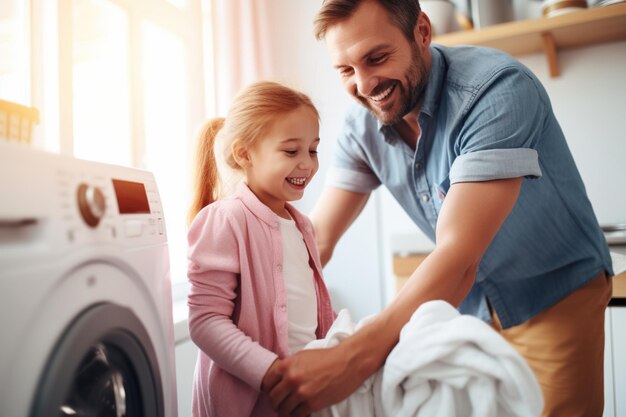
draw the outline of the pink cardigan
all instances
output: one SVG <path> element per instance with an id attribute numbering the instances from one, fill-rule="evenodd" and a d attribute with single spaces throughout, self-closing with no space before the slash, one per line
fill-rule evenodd
<path id="1" fill-rule="evenodd" d="M 243 182 L 232 197 L 215 202 L 198 213 L 189 230 L 188 275 L 191 285 L 188 301 L 189 309 L 189 326 L 191 338 L 200 349 L 194 378 L 193 413 L 194 417 L 224 417 L 275 416 L 266 394 L 260 392 L 262 379 L 274 359 L 288 356 L 286 294 L 282 269 L 282 235 L 277 215 L 259 201 Z M 303 235 L 310 257 L 310 263 L 314 273 L 318 304 L 318 319 L 317 338 L 323 338 L 335 318 L 327 290 L 322 279 L 322 270 L 311 221 L 292 206 L 287 207 Z"/>

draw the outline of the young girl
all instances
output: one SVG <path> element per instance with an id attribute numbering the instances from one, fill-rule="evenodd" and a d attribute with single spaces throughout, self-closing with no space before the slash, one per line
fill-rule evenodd
<path id="1" fill-rule="evenodd" d="M 321 275 L 322 270 L 311 221 L 287 202 L 299 199 L 318 169 L 319 116 L 309 97 L 274 82 L 258 82 L 245 89 L 236 97 L 226 118 L 209 120 L 202 133 L 198 144 L 195 195 L 190 214 L 193 219 L 189 232 L 189 260 L 188 275 L 191 285 L 189 300 L 189 325 L 191 337 L 200 350 L 194 378 L 193 415 L 197 417 L 275 416 L 265 390 L 267 372 L 283 358 L 301 349 L 312 340 L 324 337 L 334 318 L 329 296 Z M 227 171 L 239 173 L 242 180 L 236 183 Z"/>

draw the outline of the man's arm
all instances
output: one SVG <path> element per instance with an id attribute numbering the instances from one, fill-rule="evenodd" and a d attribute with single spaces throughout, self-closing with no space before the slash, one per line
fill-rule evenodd
<path id="1" fill-rule="evenodd" d="M 324 350 L 308 350 L 299 352 L 281 363 L 283 378 L 271 391 L 270 396 L 273 406 L 283 415 L 303 416 L 340 401 L 347 397 L 366 379 L 382 366 L 387 356 L 398 341 L 401 328 L 407 323 L 415 310 L 423 303 L 430 300 L 441 299 L 458 306 L 470 290 L 481 258 L 514 205 L 521 187 L 522 178 L 495 181 L 453 184 L 444 200 L 437 225 L 437 247 L 418 267 L 395 300 L 388 306 L 369 324 L 336 347 Z"/>
<path id="2" fill-rule="evenodd" d="M 357 193 L 333 187 L 326 187 L 324 190 L 310 216 L 312 222 L 316 233 L 316 238 L 322 265 L 326 265 L 330 258 L 339 239 L 360 213 L 368 200 L 370 193 Z"/>

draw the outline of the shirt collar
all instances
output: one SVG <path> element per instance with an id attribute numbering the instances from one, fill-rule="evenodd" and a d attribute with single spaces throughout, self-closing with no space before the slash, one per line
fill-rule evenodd
<path id="1" fill-rule="evenodd" d="M 237 186 L 235 191 L 234 196 L 242 201 L 245 206 L 258 218 L 269 225 L 272 226 L 276 225 L 278 219 L 276 214 L 271 209 L 261 202 L 244 181 L 240 181 Z"/>
<path id="2" fill-rule="evenodd" d="M 431 56 L 431 66 L 430 73 L 426 88 L 424 95 L 424 99 L 421 108 L 420 113 L 424 113 L 431 117 L 433 117 L 437 110 L 439 105 L 446 72 L 446 64 L 443 56 L 440 50 L 431 45 L 429 49 Z"/>

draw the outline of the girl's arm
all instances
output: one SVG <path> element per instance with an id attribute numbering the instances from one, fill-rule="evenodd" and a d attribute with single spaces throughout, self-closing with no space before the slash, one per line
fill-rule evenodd
<path id="1" fill-rule="evenodd" d="M 217 364 L 224 370 L 241 379 L 256 389 L 261 389 L 262 380 L 273 362 L 277 359 L 277 355 L 263 347 L 237 327 L 232 318 L 235 308 L 237 293 L 239 266 L 238 244 L 235 233 L 230 225 L 229 216 L 225 211 L 210 206 L 197 215 L 189 230 L 189 255 L 188 276 L 191 286 L 188 298 L 190 335 L 195 344 Z"/>

